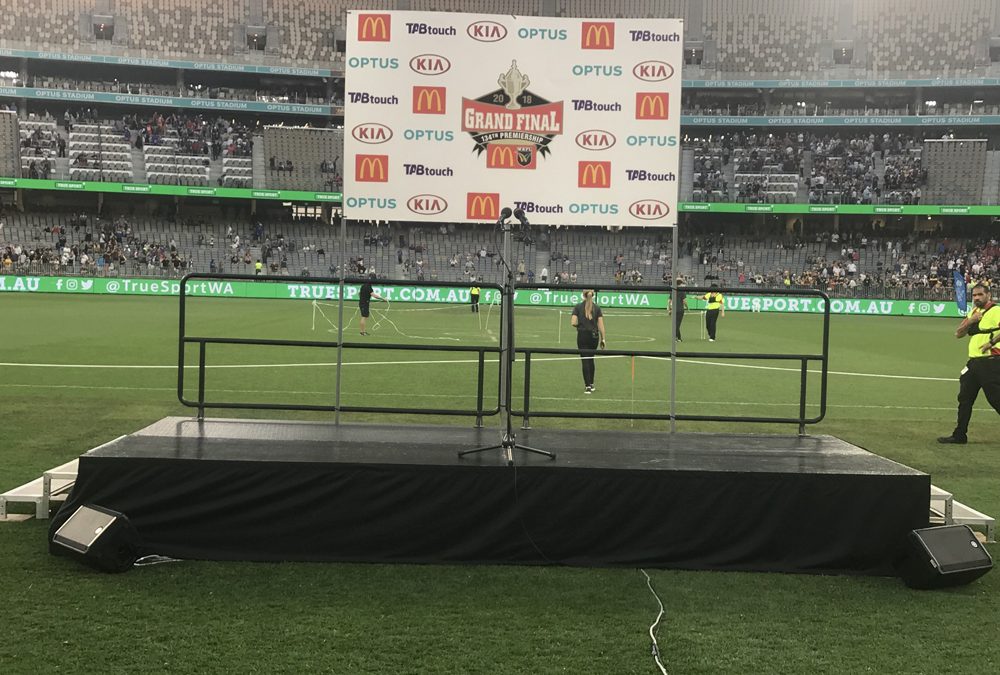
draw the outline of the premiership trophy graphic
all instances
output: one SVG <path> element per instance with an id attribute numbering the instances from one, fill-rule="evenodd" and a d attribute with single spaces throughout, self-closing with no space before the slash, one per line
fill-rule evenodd
<path id="1" fill-rule="evenodd" d="M 528 76 L 521 73 L 517 66 L 516 60 L 512 60 L 511 68 L 504 74 L 500 74 L 498 78 L 498 83 L 506 94 L 509 100 L 505 107 L 509 110 L 517 110 L 522 107 L 518 102 L 518 98 L 527 88 L 530 84 L 530 80 Z"/>

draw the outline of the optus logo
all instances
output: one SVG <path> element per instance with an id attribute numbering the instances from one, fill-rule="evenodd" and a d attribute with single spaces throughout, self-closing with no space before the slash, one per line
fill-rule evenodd
<path id="1" fill-rule="evenodd" d="M 352 130 L 352 136 L 358 141 L 369 144 L 380 144 L 389 141 L 393 136 L 393 132 L 391 128 L 381 123 L 363 123 L 355 126 Z"/>
<path id="2" fill-rule="evenodd" d="M 439 75 L 444 73 L 451 69 L 451 64 L 450 60 L 443 56 L 434 54 L 423 54 L 412 57 L 409 62 L 410 69 L 419 74 L 431 76 Z"/>
<path id="3" fill-rule="evenodd" d="M 412 197 L 407 201 L 407 206 L 409 210 L 416 214 L 423 215 L 434 215 L 442 213 L 448 209 L 448 203 L 444 198 L 436 195 L 428 194 L 420 194 Z"/>
<path id="4" fill-rule="evenodd" d="M 650 60 L 636 64 L 633 68 L 632 73 L 636 78 L 644 81 L 653 82 L 663 81 L 668 79 L 674 75 L 674 68 L 666 62 Z"/>
<path id="5" fill-rule="evenodd" d="M 606 150 L 614 146 L 617 140 L 614 134 L 609 131 L 601 130 L 588 130 L 580 132 L 575 139 L 578 146 L 586 150 L 597 151 Z"/>
<path id="6" fill-rule="evenodd" d="M 467 29 L 467 34 L 472 38 L 478 41 L 485 42 L 495 42 L 505 39 L 508 33 L 507 28 L 502 24 L 492 21 L 478 21 L 469 25 Z"/>
<path id="7" fill-rule="evenodd" d="M 664 202 L 652 199 L 646 199 L 633 202 L 629 208 L 629 212 L 633 217 L 644 220 L 657 220 L 666 217 L 670 212 L 670 207 Z"/>

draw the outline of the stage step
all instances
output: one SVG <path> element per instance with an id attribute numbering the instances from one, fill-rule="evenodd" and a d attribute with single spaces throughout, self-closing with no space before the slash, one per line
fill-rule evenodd
<path id="1" fill-rule="evenodd" d="M 7 503 L 30 503 L 35 505 L 35 517 L 39 519 L 47 519 L 50 514 L 51 501 L 65 501 L 75 482 L 78 469 L 78 458 L 64 464 L 44 472 L 43 476 L 21 486 L 0 494 L 0 520 L 16 519 L 7 515 Z"/>
<path id="2" fill-rule="evenodd" d="M 942 489 L 931 485 L 930 506 L 931 523 L 941 525 L 962 524 L 981 527 L 985 529 L 987 543 L 995 543 L 995 519 L 955 500 L 952 494 Z"/>

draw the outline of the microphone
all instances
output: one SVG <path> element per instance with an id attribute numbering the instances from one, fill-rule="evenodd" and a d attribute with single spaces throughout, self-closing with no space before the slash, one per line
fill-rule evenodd
<path id="1" fill-rule="evenodd" d="M 497 222 L 497 224 L 503 224 L 511 217 L 512 213 L 511 209 L 508 207 L 504 207 L 501 212 L 500 217 Z"/>
<path id="2" fill-rule="evenodd" d="M 521 225 L 525 227 L 530 225 L 526 216 L 523 210 L 518 208 L 513 211 L 513 216 L 518 220 Z"/>

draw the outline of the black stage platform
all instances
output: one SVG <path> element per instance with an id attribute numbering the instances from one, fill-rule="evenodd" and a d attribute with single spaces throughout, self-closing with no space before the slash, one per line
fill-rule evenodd
<path id="1" fill-rule="evenodd" d="M 720 435 L 537 430 L 518 433 L 519 442 L 558 453 L 556 461 L 517 452 L 515 467 L 507 466 L 499 450 L 458 459 L 457 451 L 498 442 L 498 430 L 431 426 L 398 426 L 211 419 L 205 422 L 174 416 L 81 456 L 75 489 L 51 526 L 53 532 L 80 504 L 93 503 L 127 514 L 144 541 L 144 553 L 210 560 L 518 563 L 886 574 L 910 530 L 928 525 L 929 476 L 829 436 Z"/>

